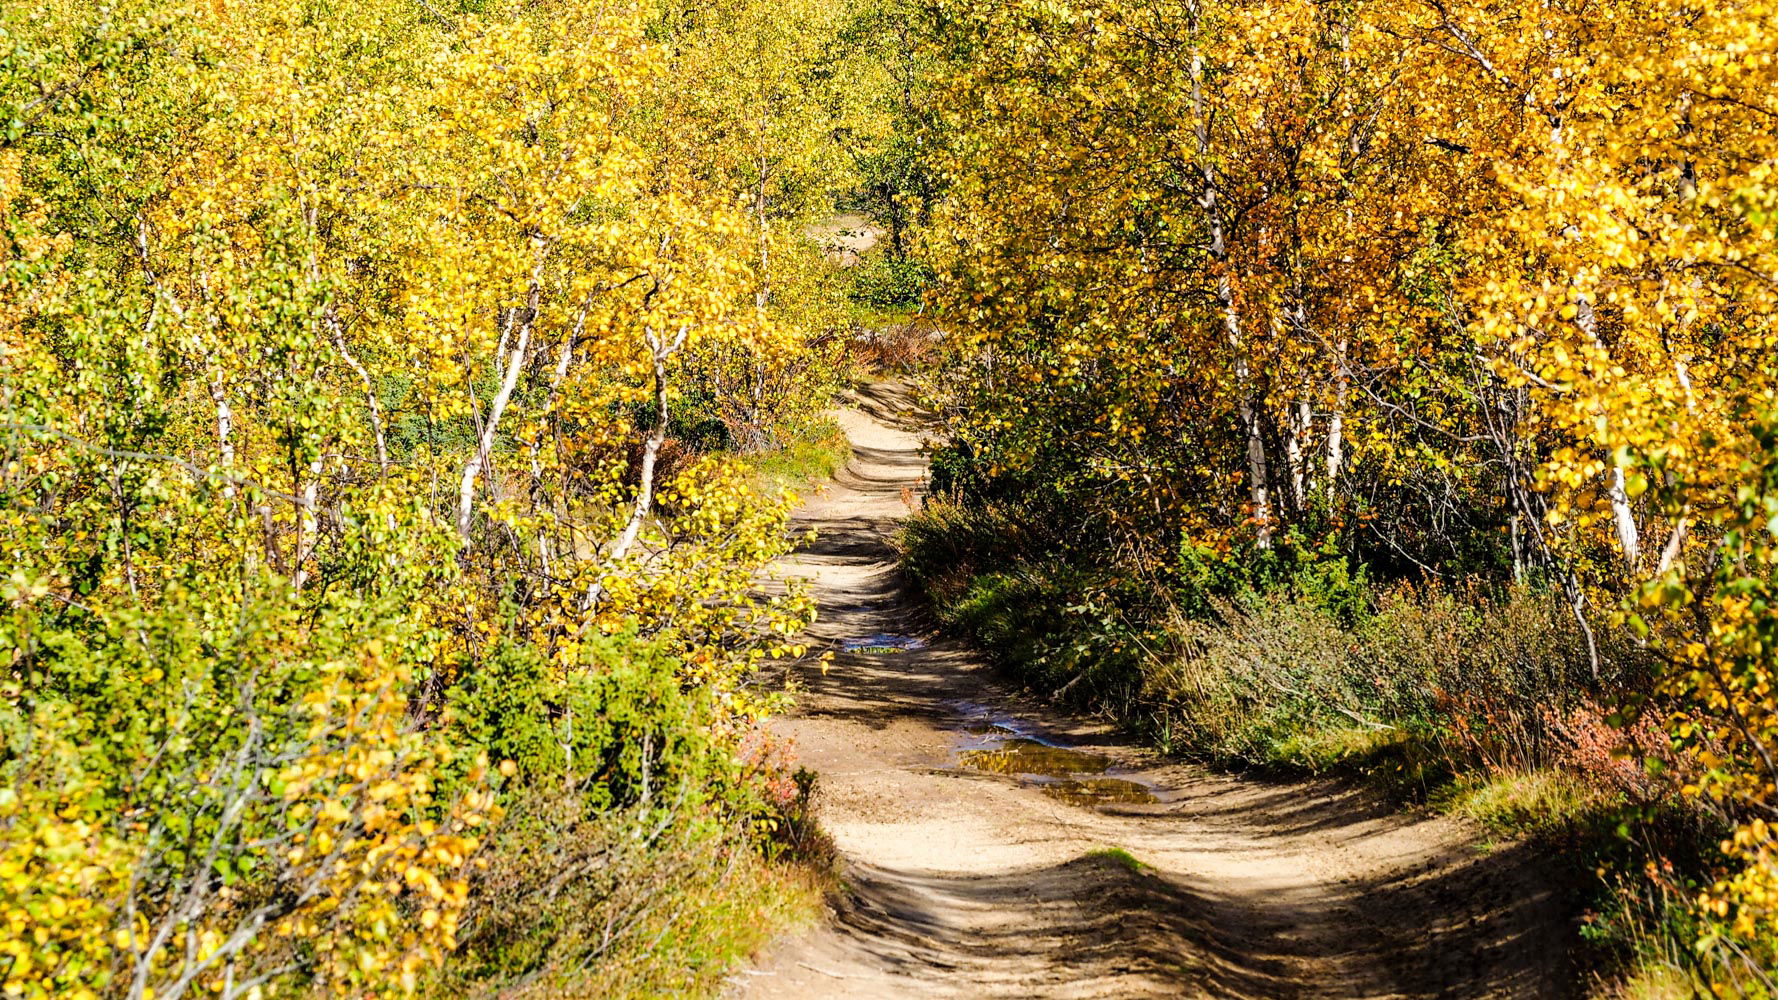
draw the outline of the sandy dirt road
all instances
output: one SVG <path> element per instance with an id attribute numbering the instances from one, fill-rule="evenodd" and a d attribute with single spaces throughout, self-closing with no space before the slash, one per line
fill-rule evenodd
<path id="1" fill-rule="evenodd" d="M 964 646 L 932 635 L 917 600 L 898 580 L 889 539 L 918 496 L 926 469 L 902 387 L 878 382 L 841 415 L 856 454 L 836 485 L 807 504 L 800 521 L 821 535 L 784 567 L 811 580 L 822 606 L 815 637 L 842 651 L 827 675 L 810 668 L 798 712 L 775 725 L 794 739 L 801 763 L 819 772 L 818 816 L 839 847 L 844 888 L 821 925 L 780 941 L 757 964 L 731 978 L 733 996 L 750 1000 L 790 998 L 1557 997 L 1572 995 L 1566 953 L 1575 931 L 1530 851 L 1521 848 L 1477 849 L 1475 831 L 1450 818 L 1397 813 L 1365 793 L 1330 782 L 1277 783 L 1222 775 L 1161 760 L 1100 726 L 1065 716 L 1014 692 Z M 1053 747 L 1064 762 L 1050 777 L 1020 771 L 1045 769 Z"/>

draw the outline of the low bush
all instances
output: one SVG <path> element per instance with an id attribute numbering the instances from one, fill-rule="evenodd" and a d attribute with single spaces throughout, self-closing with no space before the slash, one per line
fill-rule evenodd
<path id="1" fill-rule="evenodd" d="M 1533 589 L 1369 584 L 1339 561 L 1262 566 L 1244 578 L 1223 562 L 1192 560 L 1170 578 L 1084 564 L 1024 528 L 1014 507 L 933 502 L 907 522 L 901 537 L 904 567 L 935 601 L 946 624 L 977 639 L 1034 686 L 1113 712 L 1163 737 L 1170 747 L 1226 763 L 1321 770 L 1393 748 L 1445 773 L 1523 771 L 1554 767 L 1596 772 L 1602 781 L 1644 788 L 1628 775 L 1600 705 L 1609 692 L 1649 681 L 1656 664 L 1632 642 L 1601 629 L 1597 671 L 1584 633 L 1567 610 Z M 1636 736 L 1644 752 L 1654 750 L 1659 734 L 1645 725 Z"/>
<path id="2" fill-rule="evenodd" d="M 895 309 L 913 309 L 921 303 L 922 297 L 933 279 L 931 267 L 916 258 L 884 252 L 866 253 L 850 271 L 852 282 L 850 296 L 856 303 L 880 310 Z"/>
<path id="3" fill-rule="evenodd" d="M 776 835 L 806 827 L 807 783 L 797 784 L 774 757 L 743 754 L 711 734 L 720 714 L 709 690 L 680 684 L 681 668 L 666 646 L 623 636 L 591 644 L 586 671 L 566 678 L 551 677 L 524 649 L 508 646 L 491 659 L 482 679 L 464 684 L 456 700 L 457 726 L 467 740 L 510 755 L 517 778 L 506 814 L 471 885 L 458 949 L 431 989 L 438 997 L 575 995 L 596 987 L 601 996 L 653 996 L 704 992 L 769 932 L 810 911 L 820 888 L 819 871 L 773 864 L 770 856 L 802 842 Z"/>
<path id="4" fill-rule="evenodd" d="M 849 347 L 850 356 L 863 370 L 895 375 L 908 375 L 920 372 L 928 368 L 940 345 L 940 334 L 931 324 L 918 315 L 880 313 L 859 317 Z"/>

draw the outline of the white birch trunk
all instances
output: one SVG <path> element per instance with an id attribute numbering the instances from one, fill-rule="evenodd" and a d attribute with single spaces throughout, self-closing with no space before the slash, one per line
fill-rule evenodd
<path id="1" fill-rule="evenodd" d="M 1196 43 L 1199 13 L 1194 4 L 1190 9 L 1194 39 L 1190 60 L 1195 137 L 1202 182 L 1200 201 L 1209 228 L 1211 257 L 1218 264 L 1217 297 L 1222 313 L 1225 332 L 1233 357 L 1234 374 L 1240 395 L 1237 410 L 1246 440 L 1246 446 L 1251 514 L 1256 527 L 1256 546 L 1264 551 L 1272 546 L 1271 507 L 1267 489 L 1268 467 L 1258 415 L 1252 393 L 1250 364 L 1245 354 L 1241 325 L 1228 274 L 1225 234 L 1217 198 L 1215 169 L 1210 158 L 1211 149 L 1208 122 L 1205 116 L 1202 82 L 1204 73 L 1202 54 Z"/>
<path id="2" fill-rule="evenodd" d="M 1625 470 L 1614 463 L 1609 471 L 1607 495 L 1612 508 L 1614 526 L 1621 553 L 1628 566 L 1633 572 L 1639 561 L 1640 553 L 1639 530 L 1627 491 Z M 1597 316 L 1591 301 L 1582 295 L 1577 302 L 1575 321 L 1592 345 L 1602 353 L 1605 349 L 1597 331 Z"/>
<path id="3" fill-rule="evenodd" d="M 491 401 L 488 415 L 479 435 L 475 452 L 466 464 L 460 480 L 457 519 L 457 527 L 460 537 L 467 540 L 470 534 L 476 480 L 488 466 L 498 424 L 516 386 L 528 347 L 533 320 L 528 318 L 521 324 L 496 397 Z"/>
<path id="4" fill-rule="evenodd" d="M 1347 341 L 1341 338 L 1336 347 L 1336 359 L 1335 392 L 1334 403 L 1328 421 L 1326 456 L 1326 467 L 1328 487 L 1334 489 L 1343 464 L 1343 433 L 1344 413 L 1349 387 L 1349 377 L 1346 363 Z"/>
<path id="5" fill-rule="evenodd" d="M 216 434 L 218 445 L 218 464 L 226 472 L 234 468 L 236 453 L 232 438 L 233 415 L 231 406 L 228 400 L 220 368 L 212 364 L 209 376 L 209 392 L 216 410 Z M 223 489 L 224 496 L 231 499 L 236 496 L 237 488 L 232 479 L 225 482 Z"/>
<path id="6" fill-rule="evenodd" d="M 329 309 L 325 318 L 334 346 L 342 359 L 360 379 L 367 405 L 380 472 L 386 477 L 390 464 L 382 415 L 372 380 L 367 371 L 350 352 L 346 345 L 341 324 Z"/>
<path id="7" fill-rule="evenodd" d="M 1289 464 L 1293 494 L 1292 500 L 1298 510 L 1306 508 L 1310 489 L 1309 450 L 1308 441 L 1312 428 L 1312 407 L 1308 399 L 1302 398 L 1292 402 L 1289 414 L 1286 445 L 1287 459 Z"/>

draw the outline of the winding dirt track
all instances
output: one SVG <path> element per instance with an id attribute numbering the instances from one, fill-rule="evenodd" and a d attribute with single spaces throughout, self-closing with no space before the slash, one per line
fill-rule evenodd
<path id="1" fill-rule="evenodd" d="M 841 852 L 844 890 L 821 925 L 779 942 L 756 966 L 733 976 L 733 996 L 747 1000 L 791 998 L 1560 997 L 1574 995 L 1566 954 L 1575 932 L 1530 851 L 1511 846 L 1483 853 L 1473 831 L 1451 818 L 1395 813 L 1361 791 L 1328 782 L 1277 783 L 1226 776 L 1163 761 L 1096 725 L 1063 716 L 1012 691 L 957 642 L 934 639 L 927 648 L 899 653 L 840 653 L 828 675 L 809 668 L 798 713 L 775 724 L 795 740 L 801 762 L 820 773 L 817 813 Z M 821 534 L 784 567 L 811 580 L 823 608 L 816 638 L 833 644 L 875 633 L 926 633 L 918 601 L 902 589 L 888 540 L 923 486 L 925 466 L 902 386 L 882 382 L 865 389 L 841 415 L 856 455 L 835 486 L 809 503 L 799 520 Z M 958 767 L 958 748 L 982 719 L 1005 720 L 1044 740 L 1108 755 L 1120 776 L 1151 787 L 1158 802 L 1090 808 L 1062 803 L 1026 781 Z M 1110 847 L 1127 851 L 1139 867 L 1103 852 Z"/>

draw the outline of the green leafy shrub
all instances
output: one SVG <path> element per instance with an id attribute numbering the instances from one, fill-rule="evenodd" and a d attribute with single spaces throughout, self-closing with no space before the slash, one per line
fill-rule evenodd
<path id="1" fill-rule="evenodd" d="M 851 270 L 851 296 L 854 301 L 879 310 L 910 309 L 918 306 L 933 277 L 930 267 L 916 258 L 881 252 L 866 254 Z"/>
<path id="2" fill-rule="evenodd" d="M 30 886 L 25 908 L 65 918 L 12 940 L 10 975 L 47 995 L 89 996 L 146 989 L 168 994 L 234 970 L 272 969 L 325 990 L 406 989 L 450 948 L 463 906 L 466 866 L 489 822 L 500 817 L 485 757 L 411 718 L 417 663 L 431 649 L 427 632 L 396 612 L 400 592 L 374 598 L 342 592 L 318 603 L 301 602 L 276 579 L 243 571 L 221 589 L 168 585 L 157 607 L 62 614 L 16 603 L 0 623 L 0 637 L 15 653 L 11 674 L 0 689 L 0 870 Z"/>
<path id="3" fill-rule="evenodd" d="M 776 758 L 747 760 L 712 731 L 721 715 L 711 690 L 683 685 L 683 670 L 670 643 L 629 632 L 597 638 L 584 646 L 582 667 L 561 676 L 529 647 L 505 641 L 452 690 L 450 717 L 457 739 L 511 760 L 515 790 L 474 882 L 457 954 L 433 986 L 439 996 L 553 996 L 598 979 L 604 995 L 623 995 L 612 986 L 630 967 L 638 994 L 707 987 L 764 934 L 761 912 L 785 909 L 816 890 L 804 877 L 770 870 L 754 855 L 761 831 L 791 830 L 787 846 L 817 854 L 807 815 L 809 778 L 794 779 Z M 647 974 L 633 970 L 646 957 Z"/>
<path id="4" fill-rule="evenodd" d="M 595 811 L 628 806 L 656 795 L 662 787 L 694 786 L 716 796 L 735 781 L 733 751 L 714 742 L 707 731 L 716 717 L 709 691 L 683 685 L 683 669 L 669 640 L 648 640 L 628 632 L 590 638 L 582 647 L 582 667 L 563 675 L 531 647 L 505 641 L 480 666 L 451 689 L 450 702 L 454 735 L 463 744 L 483 748 L 493 759 L 510 760 L 524 784 L 550 783 L 586 789 L 585 808 Z"/>

